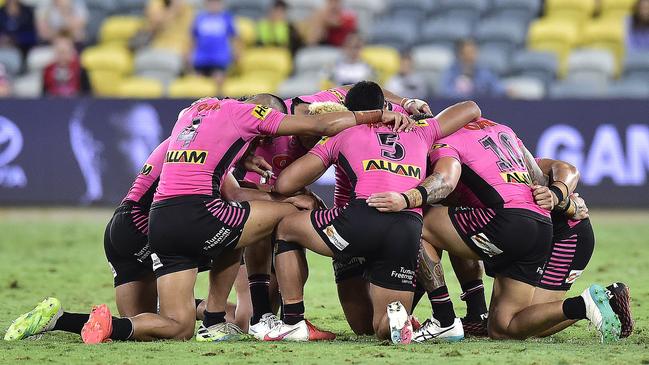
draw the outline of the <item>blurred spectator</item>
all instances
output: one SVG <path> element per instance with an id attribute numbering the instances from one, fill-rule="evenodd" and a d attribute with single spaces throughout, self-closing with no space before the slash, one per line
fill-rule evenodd
<path id="1" fill-rule="evenodd" d="M 364 46 L 364 41 L 358 33 L 351 33 L 346 40 L 343 49 L 343 57 L 334 66 L 331 80 L 337 85 L 341 85 L 352 84 L 364 80 L 369 80 L 373 79 L 374 73 L 371 67 L 361 59 L 361 51 Z"/>
<path id="2" fill-rule="evenodd" d="M 52 42 L 55 56 L 54 61 L 45 68 L 43 74 L 43 94 L 46 96 L 71 97 L 81 95 L 86 93 L 90 90 L 88 78 L 87 74 L 81 65 L 79 57 L 72 39 L 66 35 L 58 35 Z"/>
<path id="3" fill-rule="evenodd" d="M 226 71 L 234 59 L 233 45 L 236 34 L 234 19 L 231 13 L 224 9 L 223 0 L 205 0 L 205 10 L 198 14 L 192 26 L 192 32 L 194 43 L 194 48 L 192 56 L 192 63 L 195 71 L 206 76 L 214 77 L 217 86 L 217 94 L 222 96 L 222 87 Z"/>
<path id="4" fill-rule="evenodd" d="M 325 6 L 314 14 L 308 25 L 309 32 L 307 42 L 309 45 L 322 44 L 326 44 L 339 47 L 342 46 L 349 35 L 357 31 L 357 21 L 355 13 L 349 10 L 343 9 L 343 0 L 327 0 Z"/>
<path id="5" fill-rule="evenodd" d="M 635 4 L 632 14 L 628 22 L 627 29 L 627 50 L 632 51 L 649 51 L 649 0 L 638 0 Z"/>
<path id="6" fill-rule="evenodd" d="M 259 21 L 257 25 L 257 43 L 262 46 L 269 46 L 288 47 L 293 55 L 301 45 L 301 40 L 293 24 L 290 23 L 287 18 L 287 5 L 285 1 L 281 0 L 276 0 L 265 18 Z"/>
<path id="7" fill-rule="evenodd" d="M 456 48 L 456 61 L 445 72 L 442 76 L 440 93 L 444 96 L 458 98 L 477 96 L 501 96 L 505 94 L 505 90 L 499 79 L 488 69 L 477 64 L 479 53 L 477 46 L 473 40 L 466 39 L 459 42 Z"/>
<path id="8" fill-rule="evenodd" d="M 85 38 L 85 29 L 88 17 L 88 12 L 84 0 L 46 0 L 41 2 L 37 9 L 36 14 L 38 35 L 42 41 L 52 41 L 58 34 L 65 33 L 70 34 L 75 43 L 82 43 Z"/>
<path id="9" fill-rule="evenodd" d="M 414 72 L 412 56 L 408 53 L 403 53 L 401 60 L 399 73 L 391 78 L 386 84 L 386 88 L 399 95 L 409 98 L 419 98 L 424 99 L 427 95 L 427 89 L 425 81 L 422 77 Z"/>
<path id="10" fill-rule="evenodd" d="M 0 98 L 5 97 L 7 97 L 11 95 L 11 83 L 8 76 L 4 65 L 0 63 Z"/>
<path id="11" fill-rule="evenodd" d="M 190 51 L 189 46 L 191 41 L 190 36 L 190 30 L 194 16 L 193 8 L 183 0 L 149 0 L 146 12 L 146 24 L 145 29 L 137 34 L 134 41 L 130 44 L 136 48 L 148 45 L 153 47 L 172 51 L 182 55 L 186 55 Z"/>
<path id="12" fill-rule="evenodd" d="M 24 56 L 37 42 L 36 30 L 34 22 L 34 13 L 31 7 L 21 4 L 19 0 L 6 0 L 5 4 L 0 9 L 0 46 L 5 46 L 12 45 L 20 49 Z"/>

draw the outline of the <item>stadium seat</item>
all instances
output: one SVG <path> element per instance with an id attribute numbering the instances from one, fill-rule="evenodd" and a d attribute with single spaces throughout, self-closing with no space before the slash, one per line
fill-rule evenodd
<path id="1" fill-rule="evenodd" d="M 557 82 L 551 85 L 549 91 L 549 97 L 553 99 L 560 99 L 569 98 L 580 99 L 601 98 L 606 96 L 607 92 L 607 83 L 595 82 L 575 81 L 568 80 Z"/>
<path id="2" fill-rule="evenodd" d="M 278 95 L 283 98 L 290 98 L 299 95 L 309 95 L 318 92 L 320 89 L 320 79 L 311 75 L 297 75 L 285 80 L 279 85 L 277 92 Z"/>
<path id="3" fill-rule="evenodd" d="M 400 56 L 397 50 L 393 48 L 378 46 L 368 46 L 363 49 L 361 55 L 362 59 L 370 65 L 378 74 L 380 81 L 384 82 L 398 71 L 400 66 Z"/>
<path id="4" fill-rule="evenodd" d="M 372 44 L 378 44 L 392 47 L 402 51 L 410 48 L 417 38 L 417 28 L 414 23 L 401 21 L 398 19 L 387 19 L 374 23 L 370 32 L 369 41 Z"/>
<path id="5" fill-rule="evenodd" d="M 163 96 L 164 90 L 163 85 L 157 80 L 139 77 L 132 77 L 122 80 L 119 85 L 117 97 L 126 98 L 159 98 Z"/>
<path id="6" fill-rule="evenodd" d="M 291 56 L 288 50 L 283 48 L 265 47 L 247 49 L 241 56 L 239 63 L 243 74 L 249 74 L 260 71 L 272 73 L 274 74 L 273 78 L 279 81 L 289 75 L 292 69 L 292 63 Z"/>
<path id="7" fill-rule="evenodd" d="M 479 64 L 487 68 L 497 75 L 503 76 L 509 72 L 509 56 L 505 49 L 497 48 L 490 47 L 488 48 L 480 48 L 480 55 L 478 61 Z"/>
<path id="8" fill-rule="evenodd" d="M 649 83 L 645 80 L 631 79 L 629 80 L 623 80 L 610 84 L 608 90 L 608 96 L 614 98 L 622 98 L 645 99 L 649 98 Z"/>
<path id="9" fill-rule="evenodd" d="M 568 70 L 567 78 L 574 80 L 601 80 L 604 82 L 612 78 L 615 73 L 615 60 L 612 54 L 608 50 L 594 49 L 577 49 L 571 53 L 568 59 Z"/>
<path id="10" fill-rule="evenodd" d="M 321 46 L 319 47 L 309 47 L 300 49 L 295 56 L 295 67 L 297 73 L 308 73 L 321 72 L 333 64 L 341 57 L 341 52 L 339 48 L 326 46 Z"/>
<path id="11" fill-rule="evenodd" d="M 523 76 L 529 76 L 534 77 L 544 82 L 546 85 L 556 78 L 558 72 L 559 64 L 557 57 L 554 53 L 548 52 L 543 52 L 527 50 L 523 50 L 518 52 L 513 56 L 511 64 L 511 70 L 514 75 Z"/>
<path id="12" fill-rule="evenodd" d="M 12 47 L 2 47 L 0 50 L 0 64 L 3 64 L 5 68 L 7 73 L 11 76 L 17 75 L 21 71 L 22 61 L 22 57 L 19 51 Z"/>
<path id="13" fill-rule="evenodd" d="M 563 73 L 565 62 L 570 51 L 576 44 L 578 37 L 578 25 L 573 22 L 556 20 L 539 20 L 532 23 L 529 29 L 528 38 L 528 47 L 533 50 L 542 51 L 549 51 L 554 53 L 558 56 L 560 63 L 560 72 Z"/>
<path id="14" fill-rule="evenodd" d="M 534 100 L 542 99 L 545 95 L 545 87 L 543 82 L 536 78 L 532 77 L 523 77 L 515 77 L 504 79 L 503 83 L 509 94 L 513 99 Z"/>
<path id="15" fill-rule="evenodd" d="M 49 46 L 37 46 L 30 50 L 27 56 L 27 69 L 30 71 L 40 71 L 42 70 L 53 61 L 55 56 L 53 47 Z"/>
<path id="16" fill-rule="evenodd" d="M 415 70 L 422 72 L 431 72 L 440 73 L 445 71 L 453 63 L 454 55 L 452 51 L 445 47 L 429 46 L 421 46 L 413 49 L 412 52 L 412 57 Z"/>
<path id="17" fill-rule="evenodd" d="M 430 0 L 389 0 L 384 11 L 384 18 L 407 19 L 415 24 L 419 23 L 423 19 L 436 7 L 436 1 Z"/>
<path id="18" fill-rule="evenodd" d="M 121 81 L 124 77 L 122 72 L 111 70 L 104 70 L 101 69 L 97 70 L 89 70 L 88 74 L 93 93 L 93 95 L 101 97 L 113 97 L 118 96 L 119 87 Z"/>
<path id="19" fill-rule="evenodd" d="M 541 7 L 541 0 L 494 0 L 491 13 L 491 17 L 502 19 L 516 20 L 520 21 L 529 22 L 539 14 Z"/>
<path id="20" fill-rule="evenodd" d="M 147 48 L 136 53 L 134 61 L 135 73 L 140 76 L 144 76 L 157 79 L 166 84 L 178 75 L 181 71 L 183 67 L 183 61 L 181 56 L 174 52 L 159 49 Z"/>
<path id="21" fill-rule="evenodd" d="M 320 0 L 286 0 L 289 5 L 288 14 L 288 18 L 292 21 L 297 22 L 301 22 L 307 20 L 311 16 L 315 9 L 316 9 L 323 5 L 324 1 Z"/>
<path id="22" fill-rule="evenodd" d="M 545 10 L 546 18 L 551 19 L 560 19 L 572 21 L 574 23 L 580 23 L 592 17 L 596 7 L 595 0 L 545 0 Z"/>
<path id="23" fill-rule="evenodd" d="M 114 43 L 122 45 L 126 45 L 131 38 L 136 34 L 143 24 L 143 19 L 135 16 L 126 16 L 121 15 L 117 16 L 111 16 L 104 21 L 100 29 L 100 34 L 99 38 L 102 43 Z"/>
<path id="24" fill-rule="evenodd" d="M 242 78 L 228 78 L 224 84 L 224 94 L 230 97 L 241 97 L 261 93 L 275 93 L 276 89 L 273 83 L 265 79 L 261 79 L 244 77 Z"/>
<path id="25" fill-rule="evenodd" d="M 21 98 L 36 98 L 42 96 L 42 76 L 40 72 L 31 72 L 13 80 L 13 96 Z"/>
<path id="26" fill-rule="evenodd" d="M 625 46 L 625 33 L 624 24 L 621 19 L 611 19 L 607 20 L 589 22 L 584 25 L 579 43 L 581 47 L 592 48 L 602 48 L 608 50 L 614 54 L 617 63 L 616 70 L 619 71 L 622 60 L 624 56 Z"/>
<path id="27" fill-rule="evenodd" d="M 168 96 L 172 98 L 187 98 L 198 99 L 204 97 L 216 95 L 217 89 L 214 80 L 206 77 L 198 76 L 188 76 L 174 80 L 169 86 L 168 91 Z"/>
<path id="28" fill-rule="evenodd" d="M 439 18 L 443 18 L 447 19 L 451 18 L 456 19 L 463 19 L 467 21 L 476 21 L 487 8 L 489 4 L 488 0 L 439 0 L 438 5 L 433 10 L 432 16 Z"/>
<path id="29" fill-rule="evenodd" d="M 471 23 L 463 19 L 436 19 L 431 21 L 424 23 L 419 35 L 418 44 L 429 44 L 441 46 L 453 49 L 458 41 L 471 35 Z"/>
<path id="30" fill-rule="evenodd" d="M 633 6 L 637 0 L 601 0 L 601 18 L 623 18 L 627 16 L 631 13 Z"/>
<path id="31" fill-rule="evenodd" d="M 510 52 L 516 49 L 524 43 L 527 29 L 525 25 L 517 21 L 509 21 L 505 19 L 495 19 L 488 21 L 484 21 L 478 24 L 475 32 L 475 36 L 477 41 L 481 47 L 498 48 Z"/>
<path id="32" fill-rule="evenodd" d="M 643 80 L 649 84 L 649 51 L 644 52 L 630 52 L 626 57 L 624 65 L 624 79 L 636 79 Z"/>
<path id="33" fill-rule="evenodd" d="M 100 45 L 86 48 L 82 53 L 81 58 L 82 65 L 89 70 L 109 70 L 118 71 L 126 74 L 132 70 L 132 60 L 130 52 L 124 47 Z"/>
<path id="34" fill-rule="evenodd" d="M 257 33 L 255 23 L 252 19 L 239 16 L 235 18 L 235 25 L 237 32 L 238 36 L 243 42 L 247 46 L 251 46 L 255 44 L 257 39 Z"/>
<path id="35" fill-rule="evenodd" d="M 236 15 L 246 17 L 253 19 L 259 19 L 265 16 L 271 4 L 271 0 L 228 0 L 226 3 L 227 8 Z"/>

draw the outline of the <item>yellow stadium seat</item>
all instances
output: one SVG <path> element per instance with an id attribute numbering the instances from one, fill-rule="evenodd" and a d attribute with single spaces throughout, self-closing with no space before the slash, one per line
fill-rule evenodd
<path id="1" fill-rule="evenodd" d="M 634 5 L 637 0 L 601 0 L 601 17 L 606 18 L 622 18 L 630 14 Z"/>
<path id="2" fill-rule="evenodd" d="M 127 48 L 111 45 L 113 46 L 95 46 L 86 48 L 81 55 L 81 61 L 83 66 L 90 71 L 95 71 L 99 70 L 116 72 L 120 74 L 126 74 L 131 72 L 133 67 L 133 61 L 131 55 Z"/>
<path id="3" fill-rule="evenodd" d="M 208 77 L 194 76 L 189 76 L 183 78 L 177 79 L 170 84 L 168 92 L 169 97 L 174 98 L 194 98 L 196 99 L 204 97 L 213 96 L 216 94 L 216 85 L 214 80 Z"/>
<path id="4" fill-rule="evenodd" d="M 284 78 L 290 74 L 292 67 L 292 61 L 290 53 L 287 49 L 270 47 L 260 47 L 258 48 L 251 48 L 244 51 L 239 62 L 242 74 L 246 74 L 255 71 L 268 71 L 276 73 L 280 77 Z"/>
<path id="5" fill-rule="evenodd" d="M 383 82 L 387 80 L 399 70 L 400 66 L 400 56 L 397 50 L 393 48 L 381 46 L 367 46 L 361 52 L 361 57 L 366 62 L 378 73 L 378 78 Z"/>
<path id="6" fill-rule="evenodd" d="M 564 19 L 578 22 L 582 22 L 593 16 L 596 6 L 595 0 L 546 0 L 545 10 L 546 8 L 546 18 L 551 19 Z"/>
<path id="7" fill-rule="evenodd" d="M 255 22 L 252 19 L 244 17 L 236 17 L 235 22 L 235 26 L 239 37 L 247 47 L 255 44 L 257 38 Z"/>
<path id="8" fill-rule="evenodd" d="M 541 19 L 532 23 L 529 29 L 528 36 L 528 47 L 533 50 L 542 51 L 548 51 L 557 54 L 560 62 L 559 71 L 562 75 L 565 71 L 565 62 L 572 48 L 577 45 L 578 37 L 578 25 L 574 22 L 562 20 L 557 20 Z"/>
<path id="9" fill-rule="evenodd" d="M 144 22 L 142 18 L 134 16 L 110 16 L 102 24 L 100 30 L 100 37 L 101 43 L 115 43 L 123 45 L 126 45 L 131 38 L 140 30 Z"/>
<path id="10" fill-rule="evenodd" d="M 619 72 L 622 61 L 625 51 L 625 33 L 624 24 L 623 19 L 607 18 L 605 19 L 586 23 L 583 28 L 580 40 L 580 46 L 588 48 L 603 48 L 612 52 L 616 59 L 617 65 L 617 71 Z"/>
<path id="11" fill-rule="evenodd" d="M 230 97 L 239 97 L 262 93 L 274 93 L 276 89 L 272 82 L 266 80 L 262 80 L 251 78 L 228 78 L 224 84 L 224 94 Z"/>
<path id="12" fill-rule="evenodd" d="M 153 79 L 138 77 L 132 77 L 123 79 L 118 88 L 117 92 L 117 96 L 124 98 L 159 98 L 163 96 L 164 88 L 160 81 Z"/>
<path id="13" fill-rule="evenodd" d="M 100 70 L 88 72 L 91 86 L 93 91 L 94 95 L 102 97 L 114 97 L 118 95 L 118 91 L 119 85 L 123 77 L 120 72 Z"/>

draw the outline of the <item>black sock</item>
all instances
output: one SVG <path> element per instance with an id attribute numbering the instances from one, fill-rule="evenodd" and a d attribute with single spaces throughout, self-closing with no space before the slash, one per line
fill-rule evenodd
<path id="1" fill-rule="evenodd" d="M 67 312 L 63 312 L 61 316 L 56 322 L 53 330 L 57 330 L 80 334 L 82 329 L 84 325 L 89 319 L 89 314 L 71 313 Z"/>
<path id="2" fill-rule="evenodd" d="M 482 280 L 474 280 L 460 285 L 463 291 L 460 297 L 467 305 L 467 312 L 466 317 L 472 319 L 480 320 L 482 315 L 488 312 L 485 298 L 483 282 Z"/>
<path id="3" fill-rule="evenodd" d="M 434 318 L 439 321 L 442 327 L 447 327 L 452 325 L 456 317 L 453 306 L 449 296 L 447 286 L 442 286 L 428 293 L 428 296 L 431 303 Z"/>
<path id="4" fill-rule="evenodd" d="M 111 339 L 116 340 L 124 341 L 130 339 L 133 333 L 133 326 L 131 320 L 127 318 L 122 318 L 112 317 L 112 332 L 110 336 Z"/>
<path id="5" fill-rule="evenodd" d="M 294 325 L 305 319 L 304 316 L 305 309 L 303 300 L 299 302 L 292 304 L 287 304 L 283 305 L 282 314 L 283 312 L 283 322 L 290 325 Z"/>
<path id="6" fill-rule="evenodd" d="M 419 285 L 417 285 L 415 289 L 413 300 L 412 308 L 410 312 L 413 314 L 417 305 L 421 299 L 426 293 L 424 288 Z"/>
<path id="7" fill-rule="evenodd" d="M 203 299 L 195 299 L 195 305 L 198 310 L 199 305 L 203 302 Z"/>
<path id="8" fill-rule="evenodd" d="M 566 318 L 576 320 L 582 319 L 586 319 L 586 308 L 584 300 L 581 296 L 574 297 L 565 299 L 562 305 L 563 312 Z"/>
<path id="9" fill-rule="evenodd" d="M 248 277 L 251 299 L 253 310 L 253 315 L 251 319 L 251 324 L 256 325 L 264 314 L 272 312 L 269 295 L 269 291 L 270 275 L 266 274 L 253 274 Z"/>
<path id="10" fill-rule="evenodd" d="M 206 309 L 204 312 L 203 326 L 208 327 L 212 326 L 216 324 L 223 323 L 225 322 L 225 317 L 226 313 L 224 312 L 208 312 Z"/>

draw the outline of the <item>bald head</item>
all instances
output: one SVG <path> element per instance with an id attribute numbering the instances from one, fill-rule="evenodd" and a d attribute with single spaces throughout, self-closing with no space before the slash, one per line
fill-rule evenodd
<path id="1" fill-rule="evenodd" d="M 287 114 L 287 108 L 283 100 L 279 97 L 275 95 L 266 93 L 257 94 L 243 101 L 246 103 L 258 104 L 267 106 L 282 113 Z"/>

